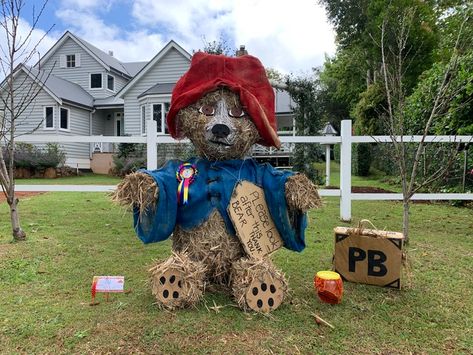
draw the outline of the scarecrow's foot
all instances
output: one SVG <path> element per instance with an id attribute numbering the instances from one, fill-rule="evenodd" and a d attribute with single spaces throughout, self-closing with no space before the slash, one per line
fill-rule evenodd
<path id="1" fill-rule="evenodd" d="M 257 312 L 263 312 L 267 313 L 276 309 L 281 305 L 287 293 L 287 282 L 283 274 L 274 267 L 270 260 L 242 259 L 234 263 L 232 271 L 232 288 L 234 296 L 238 304 L 242 309 L 246 310 L 250 309 Z"/>
<path id="2" fill-rule="evenodd" d="M 175 254 L 164 262 L 159 263 L 149 270 L 152 272 L 151 280 L 152 292 L 156 299 L 159 306 L 170 310 L 189 307 L 194 305 L 201 299 L 204 289 L 204 284 L 205 268 L 202 263 L 193 261 L 184 253 L 173 253 Z"/>

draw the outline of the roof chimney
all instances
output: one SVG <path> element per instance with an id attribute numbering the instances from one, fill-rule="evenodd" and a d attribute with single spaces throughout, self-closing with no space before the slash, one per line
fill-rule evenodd
<path id="1" fill-rule="evenodd" d="M 113 51 L 109 50 L 108 53 L 108 55 L 113 57 L 114 55 Z"/>
<path id="2" fill-rule="evenodd" d="M 245 49 L 245 45 L 240 45 L 240 49 L 236 51 L 236 57 L 242 56 L 244 55 L 248 55 L 248 51 Z"/>

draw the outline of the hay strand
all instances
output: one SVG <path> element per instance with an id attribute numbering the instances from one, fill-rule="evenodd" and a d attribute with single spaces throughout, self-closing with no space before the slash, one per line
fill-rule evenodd
<path id="1" fill-rule="evenodd" d="M 141 172 L 137 172 L 127 175 L 118 185 L 111 196 L 112 201 L 131 210 L 135 207 L 139 208 L 140 215 L 145 211 L 155 206 L 158 196 L 159 189 L 153 178 L 148 174 Z"/>
<path id="2" fill-rule="evenodd" d="M 231 235 L 227 232 L 224 220 L 220 215 L 216 209 L 205 222 L 189 231 L 187 231 L 178 226 L 174 232 L 172 237 L 173 245 L 173 250 L 178 251 L 186 250 L 191 259 L 201 261 L 206 267 L 208 280 L 220 285 L 228 285 L 230 272 L 232 263 L 245 255 L 240 242 L 237 237 Z"/>
<path id="3" fill-rule="evenodd" d="M 286 188 L 285 194 L 287 203 L 290 208 L 300 210 L 305 213 L 309 209 L 321 207 L 322 203 L 316 187 L 307 177 L 306 175 L 302 174 L 296 174 L 289 177 L 287 180 L 285 188 Z"/>

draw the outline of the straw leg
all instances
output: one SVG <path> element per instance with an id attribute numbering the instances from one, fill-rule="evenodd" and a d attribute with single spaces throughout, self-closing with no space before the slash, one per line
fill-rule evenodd
<path id="1" fill-rule="evenodd" d="M 244 310 L 250 310 L 267 313 L 272 311 L 278 308 L 286 297 L 288 291 L 287 282 L 283 273 L 276 269 L 269 259 L 260 260 L 243 258 L 237 261 L 233 264 L 231 277 L 232 281 L 232 292 L 240 308 Z"/>
<path id="2" fill-rule="evenodd" d="M 159 307 L 171 310 L 175 309 L 191 307 L 198 303 L 202 297 L 205 286 L 204 279 L 206 270 L 202 263 L 192 261 L 186 253 L 175 253 L 164 262 L 157 263 L 154 267 L 150 269 L 151 275 L 151 282 L 152 292 L 155 297 Z"/>

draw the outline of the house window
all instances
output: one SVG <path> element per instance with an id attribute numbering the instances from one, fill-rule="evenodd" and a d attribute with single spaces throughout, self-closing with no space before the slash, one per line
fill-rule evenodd
<path id="1" fill-rule="evenodd" d="M 114 78 L 113 76 L 108 74 L 107 77 L 107 89 L 113 91 L 114 91 Z"/>
<path id="2" fill-rule="evenodd" d="M 54 128 L 54 111 L 52 106 L 46 106 L 44 109 L 44 126 L 46 129 L 50 129 Z"/>
<path id="3" fill-rule="evenodd" d="M 71 68 L 76 67 L 76 58 L 75 54 L 71 54 L 73 55 L 66 55 L 66 66 L 67 68 Z"/>
<path id="4" fill-rule="evenodd" d="M 141 107 L 141 133 L 144 134 L 146 133 L 146 107 L 147 106 L 143 105 Z"/>
<path id="5" fill-rule="evenodd" d="M 70 129 L 69 124 L 69 110 L 65 108 L 60 108 L 60 129 L 67 130 L 69 130 Z"/>
<path id="6" fill-rule="evenodd" d="M 98 74 L 90 74 L 90 88 L 93 89 L 98 89 L 102 88 L 102 74 L 100 73 Z"/>
<path id="7" fill-rule="evenodd" d="M 153 104 L 152 107 L 152 113 L 153 121 L 154 119 L 157 123 L 157 132 L 159 133 L 163 133 L 168 134 L 168 129 L 166 121 L 166 117 L 169 110 L 170 103 L 159 103 L 157 104 Z"/>

